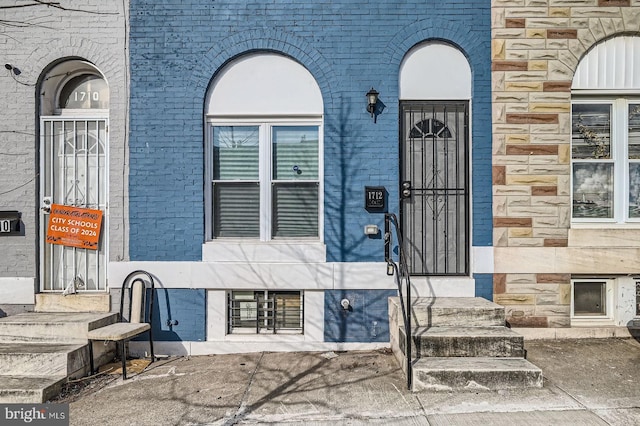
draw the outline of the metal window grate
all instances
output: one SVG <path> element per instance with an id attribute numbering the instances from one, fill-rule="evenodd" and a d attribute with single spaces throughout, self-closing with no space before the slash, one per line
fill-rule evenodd
<path id="1" fill-rule="evenodd" d="M 236 291 L 228 293 L 228 334 L 241 333 L 271 334 L 284 333 L 303 334 L 303 313 L 302 292 L 293 291 L 257 291 L 253 292 Z"/>

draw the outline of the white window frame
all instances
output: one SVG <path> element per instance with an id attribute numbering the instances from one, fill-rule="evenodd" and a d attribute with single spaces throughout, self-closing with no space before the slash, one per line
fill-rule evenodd
<path id="1" fill-rule="evenodd" d="M 573 224 L 587 224 L 591 223 L 602 224 L 640 224 L 640 218 L 629 218 L 629 163 L 633 161 L 628 159 L 628 105 L 634 103 L 640 104 L 640 96 L 616 96 L 612 95 L 604 96 L 588 96 L 582 95 L 578 96 L 574 94 L 571 104 L 603 104 L 612 105 L 610 129 L 611 158 L 608 160 L 596 159 L 592 162 L 612 162 L 614 167 L 613 178 L 613 218 L 577 218 L 573 216 L 574 192 L 574 163 L 589 163 L 589 159 L 574 159 L 571 151 L 570 167 L 571 219 Z M 570 121 L 573 123 L 573 114 Z M 571 138 L 574 133 L 571 129 Z"/>
<path id="2" fill-rule="evenodd" d="M 304 335 L 304 329 L 305 295 L 304 291 L 297 290 L 264 289 L 266 290 L 230 290 L 226 292 L 227 301 L 226 310 L 227 314 L 226 323 L 227 335 L 276 335 Z M 271 330 L 267 328 L 267 321 L 261 325 L 257 325 L 258 331 L 253 327 L 246 326 L 244 327 L 240 326 L 232 327 L 230 315 L 231 309 L 230 303 L 234 292 L 253 293 L 262 292 L 264 300 L 266 301 L 272 293 L 286 292 L 291 293 L 297 293 L 299 298 L 300 305 L 299 318 L 299 327 L 291 328 L 282 328 Z M 263 301 L 263 307 L 255 310 L 267 308 L 267 304 Z M 252 302 L 256 299 L 247 299 L 248 304 Z M 276 322 L 274 319 L 274 328 Z"/>
<path id="3" fill-rule="evenodd" d="M 259 171 L 260 193 L 260 233 L 259 242 L 288 241 L 297 241 L 322 242 L 324 233 L 323 225 L 324 211 L 324 199 L 323 124 L 321 117 L 282 117 L 238 118 L 208 117 L 205 124 L 206 130 L 205 215 L 206 219 L 205 224 L 206 242 L 219 241 L 251 241 L 256 239 L 249 238 L 231 237 L 214 238 L 212 203 L 213 197 L 211 186 L 213 179 L 213 127 L 222 126 L 259 126 Z M 272 128 L 281 126 L 318 126 L 318 235 L 314 237 L 273 239 L 272 234 L 272 184 Z M 300 182 L 314 182 L 314 180 Z"/>
<path id="4" fill-rule="evenodd" d="M 581 326 L 614 325 L 616 300 L 615 285 L 615 279 L 598 277 L 594 278 L 587 278 L 571 279 L 571 300 L 570 311 L 571 325 L 574 326 Z M 581 283 L 591 283 L 595 282 L 605 283 L 605 315 L 575 315 L 574 296 L 575 298 L 575 287 Z"/>

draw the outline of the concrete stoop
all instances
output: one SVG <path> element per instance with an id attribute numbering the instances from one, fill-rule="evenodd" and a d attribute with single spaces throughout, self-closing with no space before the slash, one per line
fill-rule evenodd
<path id="1" fill-rule="evenodd" d="M 89 372 L 89 355 L 87 334 L 90 330 L 110 324 L 117 320 L 117 315 L 112 313 L 60 312 L 51 313 L 41 312 L 32 312 L 0 318 L 0 403 L 42 403 L 56 395 L 68 378 L 82 377 Z M 94 354 L 97 366 L 113 358 L 116 346 L 94 342 Z"/>
<path id="2" fill-rule="evenodd" d="M 12 343 L 3 343 L 0 347 L 0 375 L 46 376 L 47 375 L 76 377 L 81 374 L 88 362 L 88 348 L 86 344 L 29 343 Z"/>
<path id="3" fill-rule="evenodd" d="M 524 357 L 524 337 L 505 327 L 496 327 L 418 327 L 413 330 L 413 356 L 418 357 Z M 401 347 L 405 347 L 406 334 L 404 327 L 400 327 L 400 337 Z"/>
<path id="4" fill-rule="evenodd" d="M 63 342 L 72 343 L 87 343 L 87 335 L 88 331 L 116 322 L 117 314 L 113 313 L 80 313 L 58 312 L 49 313 L 43 312 L 29 312 L 0 318 L 0 342 L 36 342 L 59 343 Z"/>
<path id="5" fill-rule="evenodd" d="M 543 386 L 543 379 L 540 369 L 523 358 L 464 357 L 433 357 L 419 359 L 413 364 L 413 391 L 426 390 L 447 390 L 464 389 L 477 390 L 481 389 L 488 390 L 495 390 L 519 388 L 539 388 Z"/>
<path id="6" fill-rule="evenodd" d="M 413 326 L 412 331 L 412 379 L 414 391 L 425 390 L 485 389 L 492 390 L 515 388 L 543 387 L 542 371 L 525 359 L 524 337 L 505 327 L 504 307 L 480 298 L 419 298 L 412 301 Z M 406 372 L 405 356 L 406 334 L 398 298 L 390 298 L 389 309 L 391 344 L 394 354 Z"/>
<path id="7" fill-rule="evenodd" d="M 59 394 L 62 387 L 67 381 L 67 376 L 8 376 L 2 375 L 0 378 L 0 403 L 40 403 L 45 402 L 50 399 Z"/>
<path id="8" fill-rule="evenodd" d="M 495 326 L 505 326 L 505 318 L 504 307 L 488 301 L 482 298 L 454 297 L 442 297 L 440 298 L 417 298 L 412 301 L 412 325 L 418 327 L 435 327 L 448 326 L 452 327 L 459 326 L 464 327 Z"/>

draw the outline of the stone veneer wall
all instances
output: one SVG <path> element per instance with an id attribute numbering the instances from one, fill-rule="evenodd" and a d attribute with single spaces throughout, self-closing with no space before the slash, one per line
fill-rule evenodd
<path id="1" fill-rule="evenodd" d="M 579 61 L 594 44 L 617 34 L 639 33 L 640 29 L 640 0 L 492 0 L 493 170 L 493 201 L 495 257 L 494 300 L 506 307 L 508 321 L 515 326 L 548 327 L 570 327 L 570 281 L 572 273 L 593 274 L 638 272 L 636 243 L 621 248 L 619 242 L 609 242 L 609 250 L 604 253 L 601 237 L 586 243 L 584 231 L 575 239 L 571 227 L 570 175 L 571 87 L 573 76 Z"/>

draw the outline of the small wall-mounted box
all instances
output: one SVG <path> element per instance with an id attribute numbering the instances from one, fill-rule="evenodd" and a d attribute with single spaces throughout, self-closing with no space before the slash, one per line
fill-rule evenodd
<path id="1" fill-rule="evenodd" d="M 19 211 L 15 211 L 0 211 L 0 236 L 21 235 L 21 226 L 20 228 L 21 220 L 21 214 Z"/>
<path id="2" fill-rule="evenodd" d="M 364 225 L 364 234 L 370 236 L 374 236 L 379 234 L 379 227 L 376 225 L 374 224 Z"/>

